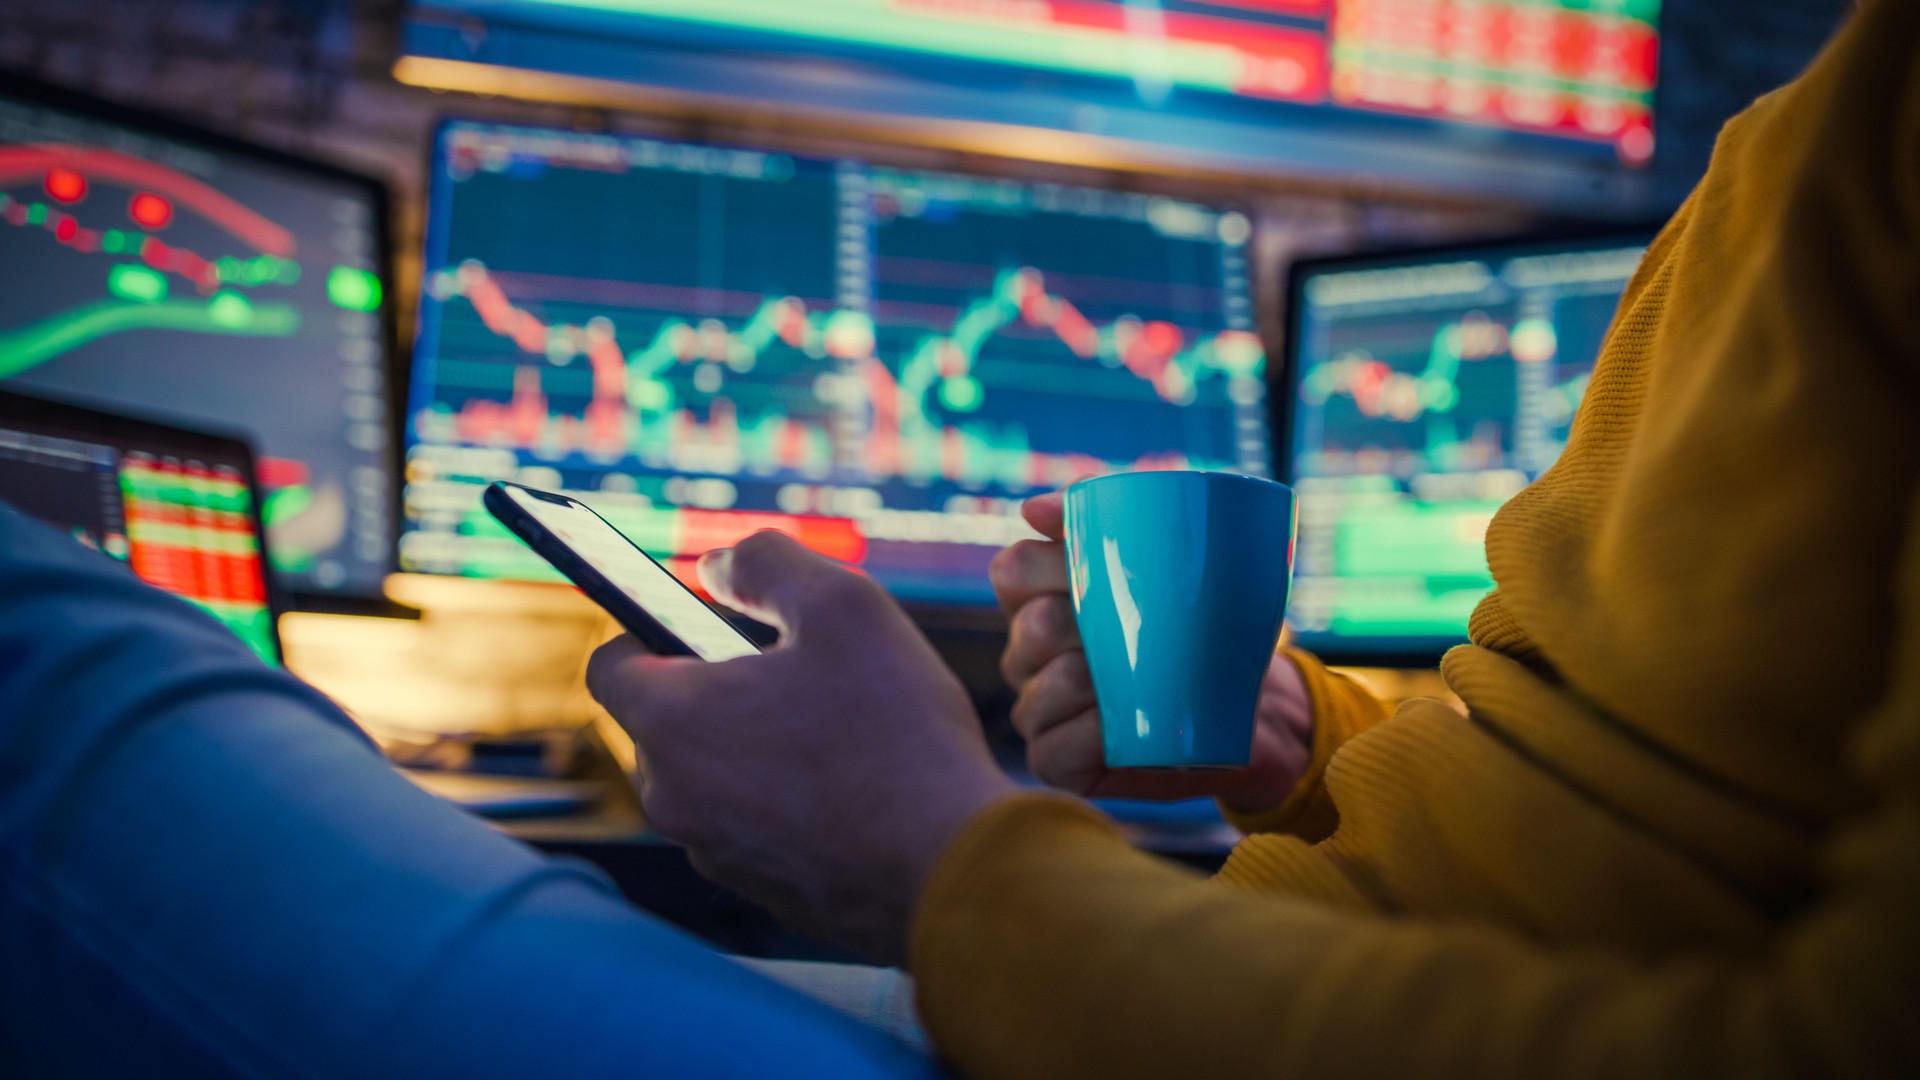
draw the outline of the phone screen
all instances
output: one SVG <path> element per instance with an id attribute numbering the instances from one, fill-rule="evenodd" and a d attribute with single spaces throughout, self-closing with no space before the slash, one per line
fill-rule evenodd
<path id="1" fill-rule="evenodd" d="M 532 496 L 523 490 L 506 487 L 508 496 L 583 560 L 623 592 L 704 660 L 718 661 L 756 654 L 759 650 L 736 629 L 597 514 L 578 504 L 559 504 Z"/>

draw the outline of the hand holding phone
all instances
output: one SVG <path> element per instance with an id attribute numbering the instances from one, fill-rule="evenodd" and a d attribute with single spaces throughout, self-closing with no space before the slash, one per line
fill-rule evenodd
<path id="1" fill-rule="evenodd" d="M 592 509 L 568 496 L 504 482 L 494 482 L 486 489 L 482 502 L 492 515 L 618 620 L 636 639 L 658 655 L 695 656 L 712 662 L 759 653 L 758 647 L 727 620 Z"/>

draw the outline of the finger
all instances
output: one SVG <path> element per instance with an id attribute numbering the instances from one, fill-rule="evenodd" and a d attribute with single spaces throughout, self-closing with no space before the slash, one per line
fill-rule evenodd
<path id="1" fill-rule="evenodd" d="M 629 635 L 624 634 L 601 645 L 590 658 L 586 674 L 586 684 L 591 696 L 638 739 L 635 724 L 645 726 L 651 717 L 673 711 L 660 707 L 660 702 L 667 692 L 686 680 L 700 676 L 700 662 L 679 658 L 657 657 Z"/>
<path id="2" fill-rule="evenodd" d="M 603 704 L 607 704 L 602 694 L 614 695 L 617 682 L 614 673 L 628 662 L 653 655 L 630 634 L 623 633 L 599 645 L 591 655 L 586 668 L 585 681 L 591 695 Z"/>
<path id="3" fill-rule="evenodd" d="M 749 536 L 733 548 L 710 551 L 696 565 L 702 583 L 721 602 L 778 627 L 785 635 L 798 630 L 804 609 L 838 595 L 860 593 L 877 587 L 839 564 L 804 547 L 794 538 L 775 531 L 762 531 Z"/>
<path id="4" fill-rule="evenodd" d="M 1025 500 L 1021 509 L 1022 515 L 1033 528 L 1049 539 L 1060 540 L 1064 534 L 1064 492 L 1054 492 Z"/>
<path id="5" fill-rule="evenodd" d="M 1263 725 L 1256 725 L 1248 768 L 1219 776 L 1220 784 L 1213 793 L 1236 809 L 1250 813 L 1263 812 L 1277 808 L 1287 799 L 1310 764 L 1311 750 L 1288 733 Z"/>
<path id="6" fill-rule="evenodd" d="M 1064 543 L 1028 539 L 1016 542 L 996 554 L 989 565 L 989 579 L 1002 610 L 1011 615 L 1033 598 L 1045 594 L 1070 594 L 1070 585 Z"/>
<path id="7" fill-rule="evenodd" d="M 712 841 L 715 831 L 711 822 L 677 792 L 671 785 L 653 782 L 641 793 L 641 810 L 646 827 L 658 835 L 681 845 L 697 847 Z"/>
<path id="8" fill-rule="evenodd" d="M 1089 723 L 1059 724 L 1028 741 L 1028 766 L 1033 775 L 1051 787 L 1078 794 L 1086 794 L 1093 790 L 1107 773 L 1100 729 L 1097 721 Z"/>
<path id="9" fill-rule="evenodd" d="M 1010 625 L 1008 645 L 1002 656 L 1001 671 L 1011 686 L 1021 687 L 1055 657 L 1065 652 L 1083 648 L 1070 598 L 1064 595 L 1051 594 L 1033 599 L 1015 613 Z"/>
<path id="10" fill-rule="evenodd" d="M 1010 718 L 1017 731 L 1030 742 L 1054 727 L 1091 716 L 1097 728 L 1098 705 L 1084 653 L 1071 651 L 1057 657 L 1042 668 L 1023 688 L 1013 707 Z"/>

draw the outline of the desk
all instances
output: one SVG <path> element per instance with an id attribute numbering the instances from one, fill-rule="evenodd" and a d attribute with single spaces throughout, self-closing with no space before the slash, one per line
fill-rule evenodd
<path id="1" fill-rule="evenodd" d="M 787 930 L 756 905 L 695 873 L 682 849 L 647 830 L 634 788 L 610 759 L 598 759 L 588 775 L 606 781 L 607 793 L 592 809 L 578 814 L 493 820 L 490 825 L 548 853 L 589 862 L 606 874 L 632 904 L 739 955 L 792 959 L 855 961 L 857 957 Z M 1164 804 L 1115 801 L 1100 802 L 1138 847 L 1208 873 L 1217 870 L 1239 835 L 1206 799 Z"/>

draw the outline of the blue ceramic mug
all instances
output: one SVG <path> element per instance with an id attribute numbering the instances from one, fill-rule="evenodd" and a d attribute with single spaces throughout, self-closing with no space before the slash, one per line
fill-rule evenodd
<path id="1" fill-rule="evenodd" d="M 1293 489 L 1273 481 L 1221 472 L 1159 471 L 1108 475 L 1078 482 L 1065 491 L 1065 543 L 1076 616 L 1100 709 L 1105 761 L 1110 768 L 1228 769 L 1246 766 L 1250 759 L 1258 694 L 1279 635 L 1290 589 L 1296 505 Z"/>

